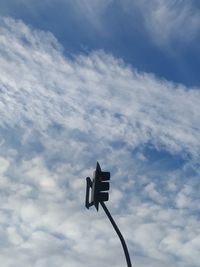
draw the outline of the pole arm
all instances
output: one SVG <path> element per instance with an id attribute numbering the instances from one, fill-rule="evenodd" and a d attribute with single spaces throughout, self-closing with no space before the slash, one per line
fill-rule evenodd
<path id="1" fill-rule="evenodd" d="M 127 267 L 132 267 L 132 266 L 128 250 L 124 239 L 119 229 L 111 215 L 109 211 L 104 203 L 105 202 L 100 202 L 101 205 L 109 219 L 115 230 L 121 242 L 125 255 L 127 263 Z"/>

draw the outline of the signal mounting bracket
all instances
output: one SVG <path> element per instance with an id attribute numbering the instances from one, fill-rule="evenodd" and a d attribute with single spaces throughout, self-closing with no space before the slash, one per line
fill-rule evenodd
<path id="1" fill-rule="evenodd" d="M 86 197 L 85 202 L 85 206 L 88 210 L 92 205 L 93 207 L 93 200 L 91 203 L 89 200 L 90 192 L 90 188 L 92 188 L 92 182 L 90 177 L 87 177 L 86 180 Z"/>

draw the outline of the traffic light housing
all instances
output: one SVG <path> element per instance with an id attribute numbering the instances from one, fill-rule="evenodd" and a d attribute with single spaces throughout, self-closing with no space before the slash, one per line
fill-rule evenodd
<path id="1" fill-rule="evenodd" d="M 98 211 L 100 201 L 101 202 L 103 202 L 108 201 L 109 197 L 109 192 L 108 194 L 109 187 L 110 173 L 111 172 L 106 172 L 102 171 L 100 166 L 98 162 L 97 161 L 96 168 L 94 174 L 92 182 L 91 180 L 88 176 L 86 179 L 87 180 L 86 197 L 86 207 L 88 208 L 93 205 L 96 207 L 97 211 Z M 91 201 L 89 204 L 89 188 L 91 188 Z"/>
<path id="2" fill-rule="evenodd" d="M 99 203 L 102 202 L 108 201 L 109 197 L 108 191 L 109 189 L 109 182 L 106 182 L 110 180 L 110 172 L 105 172 L 101 171 L 101 168 L 98 162 L 97 161 L 96 169 L 94 173 L 94 175 L 92 187 L 92 201 L 98 212 Z"/>

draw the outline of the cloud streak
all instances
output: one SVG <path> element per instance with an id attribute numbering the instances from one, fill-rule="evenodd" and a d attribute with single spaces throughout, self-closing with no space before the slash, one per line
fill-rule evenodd
<path id="1" fill-rule="evenodd" d="M 189 42 L 198 35 L 200 12 L 193 1 L 190 2 L 186 1 L 159 1 L 155 0 L 150 3 L 145 0 L 136 4 L 139 8 L 143 17 L 146 28 L 149 33 L 150 37 L 158 44 L 163 45 L 168 45 L 172 42 L 176 41 L 180 42 Z"/>

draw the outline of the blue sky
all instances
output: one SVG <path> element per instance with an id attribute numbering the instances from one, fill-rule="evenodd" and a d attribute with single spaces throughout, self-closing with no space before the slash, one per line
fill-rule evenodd
<path id="1" fill-rule="evenodd" d="M 106 0 L 73 0 L 45 1 L 19 0 L 14 2 L 9 0 L 0 2 L 0 178 L 0 238 L 0 261 L 5 267 L 16 266 L 51 267 L 55 266 L 76 267 L 125 266 L 125 261 L 119 241 L 101 209 L 97 214 L 94 208 L 88 211 L 84 208 L 85 188 L 85 177 L 92 175 L 97 159 L 104 171 L 111 171 L 111 188 L 108 206 L 126 239 L 134 266 L 166 267 L 198 267 L 200 246 L 199 198 L 200 120 L 200 79 L 198 71 L 200 66 L 199 45 L 200 14 L 198 1 L 164 1 Z"/>
<path id="2" fill-rule="evenodd" d="M 2 15 L 9 16 L 19 19 L 37 28 L 52 32 L 64 47 L 66 54 L 75 54 L 86 51 L 90 51 L 100 49 L 110 52 L 117 57 L 121 58 L 127 63 L 132 65 L 139 70 L 156 74 L 168 80 L 185 84 L 189 86 L 199 86 L 200 80 L 198 71 L 200 62 L 198 53 L 199 49 L 198 43 L 200 39 L 199 30 L 199 1 L 159 1 L 155 0 L 150 4 L 143 0 L 139 2 L 133 0 L 119 1 L 74 1 L 68 0 L 50 1 L 27 1 L 19 0 L 14 2 L 10 0 L 0 4 Z"/>

